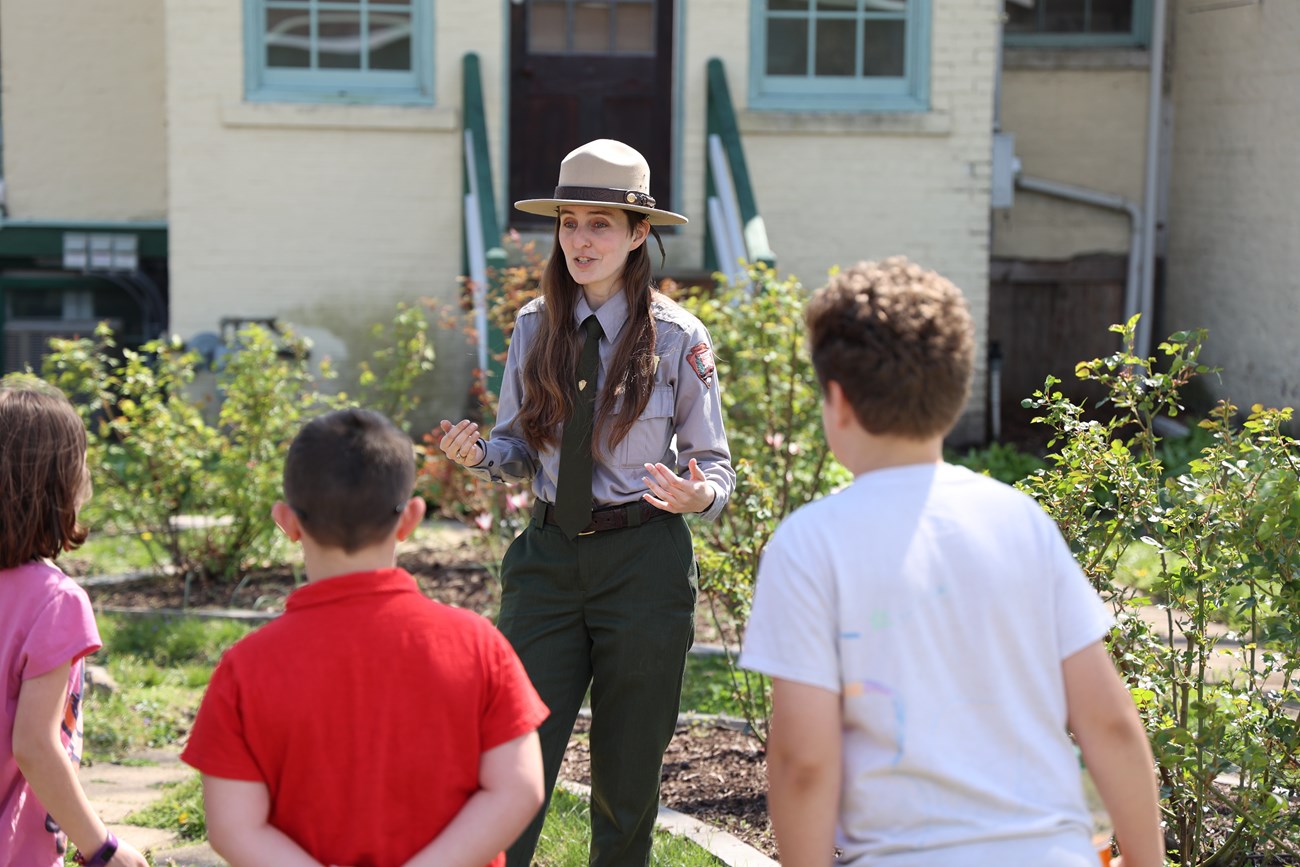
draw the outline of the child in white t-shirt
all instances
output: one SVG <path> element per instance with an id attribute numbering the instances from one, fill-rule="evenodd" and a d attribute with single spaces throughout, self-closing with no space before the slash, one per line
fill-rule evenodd
<path id="1" fill-rule="evenodd" d="M 847 268 L 814 295 L 805 312 L 814 364 L 823 390 L 823 421 L 829 446 L 856 478 L 850 487 L 801 508 L 782 523 L 764 552 L 741 664 L 773 678 L 773 715 L 768 749 L 769 807 L 784 867 L 812 865 L 1091 867 L 1098 864 L 1077 758 L 1067 730 L 1073 734 L 1111 817 L 1126 867 L 1161 865 L 1163 850 L 1152 756 L 1136 709 L 1103 644 L 1112 619 L 1073 559 L 1058 529 L 1032 499 L 997 481 L 942 462 L 942 439 L 960 415 L 969 390 L 974 342 L 971 319 L 959 290 L 946 280 L 901 258 Z"/>

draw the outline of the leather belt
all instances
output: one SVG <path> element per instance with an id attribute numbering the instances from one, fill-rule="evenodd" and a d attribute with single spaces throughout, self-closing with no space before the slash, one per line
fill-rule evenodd
<path id="1" fill-rule="evenodd" d="M 631 503 L 598 509 L 592 512 L 591 522 L 578 533 L 584 535 L 609 530 L 636 527 L 648 522 L 674 514 L 660 509 L 642 500 Z M 554 516 L 554 505 L 538 498 L 532 507 L 532 516 L 540 524 L 557 525 Z"/>

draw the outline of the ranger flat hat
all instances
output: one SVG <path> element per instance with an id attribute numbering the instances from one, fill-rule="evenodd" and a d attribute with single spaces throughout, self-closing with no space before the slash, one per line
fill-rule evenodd
<path id="1" fill-rule="evenodd" d="M 643 156 L 635 149 L 621 142 L 608 139 L 600 139 L 588 143 L 570 152 L 561 163 L 558 183 L 553 198 L 521 200 L 515 203 L 516 208 L 527 213 L 556 218 L 562 205 L 592 206 L 604 205 L 645 214 L 652 225 L 675 225 L 689 222 L 685 216 L 655 207 L 655 199 L 649 195 L 649 166 Z"/>

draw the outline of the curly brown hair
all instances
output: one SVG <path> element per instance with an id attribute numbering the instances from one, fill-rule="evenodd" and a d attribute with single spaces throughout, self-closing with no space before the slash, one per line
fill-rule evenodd
<path id="1" fill-rule="evenodd" d="M 0 379 L 0 569 L 14 568 L 41 558 L 54 558 L 63 551 L 72 551 L 86 540 L 86 530 L 78 524 L 77 513 L 89 494 L 89 480 L 85 462 L 87 438 L 84 424 L 71 403 L 59 390 L 30 375 Z"/>
<path id="2" fill-rule="evenodd" d="M 956 422 L 967 400 L 972 374 L 974 347 L 974 325 L 960 289 L 945 278 L 899 256 L 879 262 L 861 262 L 834 275 L 827 285 L 817 291 L 804 309 L 813 363 L 824 391 L 830 381 L 837 382 L 854 410 L 857 421 L 870 433 L 922 439 L 945 434 Z"/>

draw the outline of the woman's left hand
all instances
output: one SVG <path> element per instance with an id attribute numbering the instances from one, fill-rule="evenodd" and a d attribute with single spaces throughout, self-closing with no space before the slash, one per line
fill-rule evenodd
<path id="1" fill-rule="evenodd" d="M 642 497 L 644 501 L 664 511 L 681 514 L 698 513 L 707 510 L 714 502 L 715 490 L 698 466 L 693 457 L 689 462 L 689 478 L 680 477 L 662 463 L 644 464 L 648 475 L 643 479 L 650 491 Z"/>

